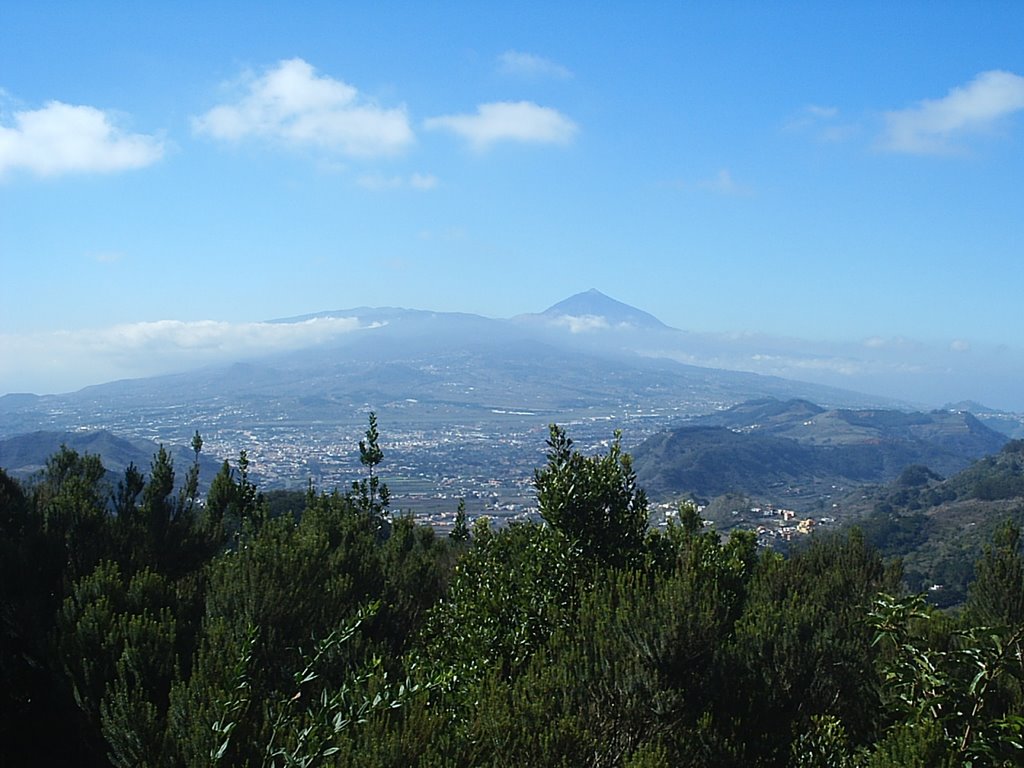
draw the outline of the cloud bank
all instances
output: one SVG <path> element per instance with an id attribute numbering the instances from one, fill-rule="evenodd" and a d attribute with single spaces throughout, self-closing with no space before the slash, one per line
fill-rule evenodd
<path id="1" fill-rule="evenodd" d="M 921 101 L 909 108 L 885 113 L 886 129 L 881 147 L 894 152 L 921 154 L 947 153 L 956 149 L 958 141 L 972 134 L 983 133 L 992 129 L 1004 118 L 1024 109 L 1024 77 L 1005 71 L 994 70 L 981 73 L 965 85 L 951 89 L 947 95 L 940 99 Z"/>
<path id="2" fill-rule="evenodd" d="M 475 114 L 458 114 L 434 117 L 426 120 L 424 126 L 429 130 L 441 129 L 452 132 L 464 139 L 477 151 L 483 151 L 500 142 L 510 142 L 552 144 L 569 144 L 578 132 L 578 127 L 573 121 L 556 110 L 526 101 L 513 102 L 497 102 L 481 104 Z"/>
<path id="3" fill-rule="evenodd" d="M 0 393 L 12 391 L 69 391 L 91 384 L 118 379 L 148 376 L 180 371 L 205 365 L 229 362 L 253 356 L 302 348 L 326 342 L 339 336 L 372 327 L 361 325 L 358 318 L 321 317 L 290 323 L 197 321 L 189 322 L 171 320 L 125 324 L 99 329 L 22 334 L 0 334 Z"/>
<path id="4" fill-rule="evenodd" d="M 300 57 L 280 62 L 261 76 L 247 78 L 244 95 L 235 101 L 219 105 L 193 120 L 194 132 L 225 141 L 238 141 L 250 137 L 270 138 L 294 146 L 310 146 L 356 157 L 369 157 L 397 154 L 415 141 L 404 106 L 389 108 L 379 106 L 362 96 L 355 87 L 339 80 L 317 74 L 314 68 Z"/>
<path id="5" fill-rule="evenodd" d="M 151 135 L 126 132 L 118 128 L 110 114 L 91 106 L 73 105 L 51 100 L 41 109 L 14 112 L 12 126 L 0 125 L 0 177 L 13 170 L 24 170 L 39 176 L 49 177 L 70 173 L 108 173 L 145 167 L 159 161 L 164 153 L 163 141 Z"/>
<path id="6" fill-rule="evenodd" d="M 551 321 L 553 324 L 566 327 L 573 334 L 585 333 L 608 329 L 610 326 L 607 320 L 603 316 L 595 315 L 559 315 Z"/>

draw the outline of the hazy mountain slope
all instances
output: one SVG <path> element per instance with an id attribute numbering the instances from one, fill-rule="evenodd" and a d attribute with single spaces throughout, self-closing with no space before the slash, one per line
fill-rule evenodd
<path id="1" fill-rule="evenodd" d="M 144 473 L 148 473 L 154 455 L 159 448 L 158 444 L 145 440 L 123 438 L 104 430 L 71 432 L 39 431 L 0 440 L 0 464 L 10 475 L 20 479 L 27 479 L 43 468 L 47 459 L 59 450 L 62 445 L 83 454 L 99 455 L 106 470 L 116 477 L 132 462 Z M 194 453 L 184 446 L 169 445 L 165 447 L 170 453 L 180 482 L 193 461 Z M 200 454 L 201 476 L 207 484 L 221 467 L 218 462 Z"/>
<path id="2" fill-rule="evenodd" d="M 64 395 L 32 396 L 13 395 L 0 398 L 0 437 L 33 432 L 75 430 L 83 426 L 186 446 L 196 429 L 206 438 L 208 455 L 234 459 L 245 448 L 264 481 L 288 488 L 314 479 L 327 487 L 350 480 L 350 453 L 366 423 L 366 412 L 375 409 L 406 475 L 423 479 L 421 493 L 437 493 L 445 477 L 468 478 L 467 463 L 472 459 L 474 480 L 497 481 L 515 492 L 543 458 L 543 436 L 550 422 L 565 424 L 582 445 L 597 445 L 621 428 L 628 448 L 683 417 L 715 411 L 753 398 L 806 399 L 836 407 L 882 407 L 899 405 L 891 399 L 788 379 L 687 364 L 670 355 L 651 355 L 647 349 L 680 350 L 692 338 L 685 332 L 671 329 L 647 314 L 592 290 L 554 305 L 551 312 L 598 312 L 580 328 L 554 321 L 546 314 L 503 320 L 462 313 L 447 313 L 389 307 L 332 310 L 278 322 L 315 324 L 321 319 L 334 318 L 326 327 L 342 329 L 313 346 L 234 359 L 226 353 L 223 363 L 174 374 L 106 383 Z"/>
<path id="3" fill-rule="evenodd" d="M 577 410 L 654 408 L 669 413 L 693 414 L 756 397 L 804 397 L 836 405 L 883 405 L 887 400 L 840 389 L 748 373 L 698 367 L 663 358 L 639 356 L 630 346 L 640 322 L 653 334 L 678 334 L 650 316 L 592 291 L 567 300 L 567 306 L 615 312 L 611 319 L 636 321 L 629 332 L 613 329 L 584 334 L 461 313 L 443 313 L 391 308 L 337 310 L 280 321 L 302 322 L 321 317 L 351 318 L 358 329 L 319 345 L 181 373 L 91 386 L 74 393 L 41 397 L 12 395 L 0 398 L 0 437 L 41 429 L 71 429 L 87 423 L 100 426 L 115 423 L 107 415 L 115 409 L 138 416 L 138 424 L 174 423 L 175 435 L 190 435 L 189 418 L 207 424 L 210 408 L 218 412 L 218 421 L 315 421 L 360 420 L 364 408 L 404 402 L 401 418 L 433 417 L 437 407 L 486 415 L 491 409 L 534 411 L 547 420 L 571 420 Z"/>
<path id="4" fill-rule="evenodd" d="M 804 400 L 787 401 L 759 400 L 693 420 L 690 424 L 651 437 L 633 452 L 639 479 L 654 497 L 691 493 L 707 497 L 733 492 L 771 496 L 780 486 L 809 485 L 827 486 L 885 482 L 896 477 L 909 464 L 923 464 L 945 475 L 963 468 L 980 456 L 998 451 L 1006 441 L 1004 436 L 984 426 L 970 414 L 942 412 L 916 413 L 882 410 L 826 410 Z"/>
<path id="5" fill-rule="evenodd" d="M 769 434 L 813 445 L 870 444 L 887 441 L 932 442 L 943 447 L 935 457 L 936 469 L 943 471 L 942 451 L 949 451 L 955 456 L 976 457 L 999 450 L 1006 441 L 1005 435 L 987 426 L 969 412 L 940 410 L 925 413 L 892 409 L 843 408 L 827 409 L 802 399 L 783 401 L 767 398 L 742 403 L 728 409 L 693 419 L 694 425 L 723 427 L 742 432 Z"/>

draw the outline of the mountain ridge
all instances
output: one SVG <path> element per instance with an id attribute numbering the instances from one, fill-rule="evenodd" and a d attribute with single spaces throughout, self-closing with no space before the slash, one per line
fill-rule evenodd
<path id="1" fill-rule="evenodd" d="M 44 468 L 48 459 L 63 446 L 82 454 L 98 455 L 109 476 L 116 479 L 129 464 L 135 464 L 140 471 L 147 473 L 153 458 L 160 446 L 158 442 L 119 435 L 107 430 L 80 430 L 74 431 L 38 430 L 33 432 L 0 439 L 0 466 L 10 475 L 20 480 L 29 480 Z M 179 481 L 195 458 L 190 447 L 168 444 L 164 447 L 170 453 Z M 208 485 L 219 469 L 220 463 L 201 453 L 200 459 L 202 486 Z"/>
<path id="2" fill-rule="evenodd" d="M 763 399 L 744 403 L 714 414 L 693 418 L 683 426 L 652 435 L 633 452 L 639 480 L 654 497 L 675 496 L 691 493 L 704 498 L 735 492 L 793 503 L 792 494 L 779 488 L 826 489 L 853 484 L 883 483 L 895 479 L 908 465 L 923 465 L 944 475 L 961 471 L 977 458 L 998 452 L 1007 442 L 1006 436 L 987 427 L 970 413 L 935 411 L 928 413 L 873 409 L 825 409 L 804 400 L 782 401 Z"/>
<path id="3" fill-rule="evenodd" d="M 608 309 L 609 318 L 580 329 L 542 315 L 502 320 L 471 314 L 395 308 L 365 308 L 315 313 L 280 322 L 304 322 L 321 317 L 352 318 L 352 331 L 300 348 L 252 354 L 190 370 L 94 385 L 67 395 L 0 397 L 0 438 L 40 430 L 107 429 L 120 435 L 186 445 L 197 429 L 208 443 L 203 453 L 232 460 L 243 448 L 270 487 L 314 482 L 325 487 L 351 482 L 351 447 L 357 443 L 369 411 L 376 411 L 383 431 L 396 442 L 395 459 L 419 485 L 442 494 L 454 466 L 464 468 L 467 461 L 486 483 L 498 472 L 507 487 L 518 489 L 537 465 L 547 427 L 553 421 L 567 426 L 581 446 L 598 445 L 617 429 L 622 430 L 627 450 L 687 417 L 721 414 L 730 406 L 759 398 L 802 399 L 803 419 L 817 418 L 812 408 L 911 408 L 897 399 L 751 372 L 695 365 L 672 356 L 640 354 L 642 350 L 689 344 L 691 335 L 660 324 L 646 329 L 624 321 L 648 316 L 594 290 L 578 294 L 579 301 L 552 305 L 558 319 L 563 308 Z M 835 417 L 833 431 L 852 426 Z"/>

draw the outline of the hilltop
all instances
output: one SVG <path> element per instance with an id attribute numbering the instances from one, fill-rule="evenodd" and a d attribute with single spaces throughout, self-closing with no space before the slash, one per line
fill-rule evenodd
<path id="1" fill-rule="evenodd" d="M 683 426 L 651 436 L 634 451 L 638 477 L 654 498 L 689 494 L 708 498 L 731 492 L 813 508 L 824 494 L 832 494 L 835 488 L 886 482 L 897 477 L 906 466 L 919 463 L 945 475 L 963 469 L 973 460 L 1001 449 L 1007 437 L 989 428 L 969 413 L 944 411 L 924 413 L 881 409 L 827 409 L 806 400 L 760 399 L 746 402 L 710 415 L 693 418 Z"/>
<path id="2" fill-rule="evenodd" d="M 573 330 L 616 329 L 641 329 L 663 331 L 674 330 L 653 315 L 612 298 L 593 288 L 587 291 L 576 294 L 556 303 L 538 315 L 520 316 L 520 320 L 531 318 L 540 318 L 564 325 Z"/>
<path id="3" fill-rule="evenodd" d="M 38 431 L 0 440 L 0 465 L 10 476 L 23 480 L 30 479 L 44 467 L 47 460 L 63 446 L 82 454 L 98 455 L 109 476 L 116 480 L 129 464 L 134 464 L 140 471 L 147 472 L 159 445 L 153 441 L 142 439 L 131 439 L 116 435 L 106 430 Z M 182 474 L 195 460 L 191 449 L 183 445 L 168 445 L 167 449 L 177 470 Z M 221 468 L 219 462 L 200 454 L 201 484 L 204 488 Z"/>

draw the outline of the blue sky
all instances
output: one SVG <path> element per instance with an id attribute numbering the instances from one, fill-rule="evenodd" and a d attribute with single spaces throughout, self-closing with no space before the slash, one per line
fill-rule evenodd
<path id="1" fill-rule="evenodd" d="M 302 331 L 270 337 L 262 320 L 365 305 L 474 312 L 498 318 L 538 310 L 592 286 L 682 329 L 747 338 L 805 340 L 816 351 L 833 342 L 845 358 L 872 361 L 877 349 L 904 349 L 872 386 L 927 399 L 973 397 L 1024 410 L 1021 295 L 1024 284 L 1024 7 L 1017 3 L 368 4 L 324 3 L 12 3 L 0 13 L 0 391 L 59 391 L 238 351 L 302 343 Z M 900 363 L 925 377 L 949 374 L 949 385 L 926 392 L 895 378 Z M 793 376 L 794 369 L 767 366 L 765 354 L 750 369 Z M 823 362 L 834 384 L 846 375 Z"/>

